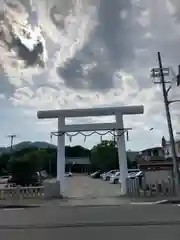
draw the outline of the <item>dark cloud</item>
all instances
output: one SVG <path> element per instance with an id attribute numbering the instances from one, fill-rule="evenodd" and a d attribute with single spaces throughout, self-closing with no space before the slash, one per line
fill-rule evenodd
<path id="1" fill-rule="evenodd" d="M 97 31 L 98 36 L 104 43 L 108 51 L 108 56 L 113 64 L 113 65 L 118 67 L 124 65 L 122 64 L 128 60 L 133 58 L 133 48 L 134 50 L 132 35 L 131 36 L 132 28 L 132 8 L 131 1 L 127 0 L 122 1 L 116 0 L 112 1 L 106 0 L 100 0 L 99 14 L 98 12 L 99 18 L 99 25 Z M 121 11 L 127 11 L 129 16 L 124 20 L 121 19 L 120 16 Z"/>
<path id="2" fill-rule="evenodd" d="M 120 68 L 127 68 L 131 65 L 135 58 L 134 51 L 135 46 L 136 42 L 137 42 L 135 38 L 140 32 L 134 32 L 134 26 L 133 11 L 132 6 L 130 0 L 122 0 L 124 1 L 115 0 L 111 1 L 107 0 L 101 0 L 99 5 L 98 12 L 98 25 L 94 31 L 93 35 L 89 39 L 83 48 L 75 54 L 74 58 L 70 59 L 65 63 L 63 67 L 59 67 L 57 70 L 58 74 L 65 79 L 65 83 L 70 87 L 79 89 L 88 88 L 92 90 L 96 90 L 101 91 L 107 90 L 113 87 L 113 75 L 116 70 L 120 70 Z M 89 70 L 85 77 L 84 73 L 84 68 L 86 64 L 90 64 L 93 62 L 97 63 L 95 67 Z M 127 16 L 124 20 L 120 16 L 121 11 L 127 12 Z M 104 51 L 100 52 L 101 47 Z M 83 56 L 83 58 L 79 58 L 79 56 Z M 87 84 L 82 84 L 85 82 Z"/>

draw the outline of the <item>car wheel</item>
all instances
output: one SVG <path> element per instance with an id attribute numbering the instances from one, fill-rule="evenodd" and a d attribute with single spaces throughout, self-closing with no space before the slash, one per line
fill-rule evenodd
<path id="1" fill-rule="evenodd" d="M 109 181 L 110 179 L 109 175 L 108 177 L 107 175 L 106 180 Z"/>
<path id="2" fill-rule="evenodd" d="M 115 179 L 114 182 L 116 185 L 118 183 L 118 179 Z"/>

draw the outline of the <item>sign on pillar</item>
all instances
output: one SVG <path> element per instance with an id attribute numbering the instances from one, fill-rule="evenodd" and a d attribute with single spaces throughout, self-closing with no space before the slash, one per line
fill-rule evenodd
<path id="1" fill-rule="evenodd" d="M 117 132 L 117 141 L 118 155 L 119 163 L 120 173 L 121 191 L 121 195 L 126 195 L 127 191 L 127 185 L 126 180 L 128 175 L 127 162 L 127 158 L 125 142 L 124 130 L 123 117 L 121 113 L 117 113 L 116 116 Z"/>

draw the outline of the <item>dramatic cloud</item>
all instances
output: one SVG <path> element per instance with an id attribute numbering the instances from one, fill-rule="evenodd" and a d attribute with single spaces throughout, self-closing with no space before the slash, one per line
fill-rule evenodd
<path id="1" fill-rule="evenodd" d="M 164 66 L 171 66 L 177 72 L 177 66 L 180 62 L 179 42 L 180 36 L 180 4 L 178 0 L 121 0 L 51 0 L 36 1 L 30 0 L 8 1 L 0 2 L 0 25 L 1 29 L 0 42 L 0 57 L 1 73 L 0 102 L 4 106 L 1 119 L 5 113 L 4 124 L 10 124 L 13 129 L 24 132 L 31 125 L 34 130 L 35 137 L 48 135 L 49 131 L 56 126 L 54 121 L 49 121 L 46 125 L 36 119 L 36 111 L 40 109 L 92 107 L 96 106 L 115 105 L 144 104 L 145 108 L 144 116 L 125 117 L 125 127 L 134 127 L 130 147 L 138 148 L 148 146 L 149 140 L 145 141 L 151 127 L 155 129 L 151 134 L 152 144 L 159 144 L 162 135 L 167 135 L 167 130 L 162 95 L 161 86 L 155 85 L 150 77 L 150 68 L 157 67 L 157 51 L 161 51 Z M 178 102 L 171 106 L 174 130 L 179 131 L 180 110 Z M 103 119 L 99 118 L 68 120 L 70 122 L 113 121 L 112 116 Z M 169 99 L 179 99 L 179 90 L 174 83 Z M 12 123 L 6 109 L 12 109 L 13 115 L 18 115 Z M 19 127 L 19 121 L 25 116 L 28 120 Z"/>
<path id="2" fill-rule="evenodd" d="M 101 0 L 99 6 L 97 9 L 97 16 L 98 26 L 95 28 L 93 33 L 82 49 L 76 52 L 73 58 L 67 60 L 64 66 L 58 68 L 58 74 L 65 79 L 65 84 L 76 89 L 89 89 L 101 91 L 106 90 L 106 91 L 113 87 L 113 76 L 115 71 L 125 67 L 132 64 L 135 56 L 135 41 L 136 36 L 134 33 L 134 28 L 133 9 L 130 0 L 124 1 L 115 0 L 111 2 L 107 0 Z M 110 17 L 109 12 L 113 13 Z"/>
<path id="3" fill-rule="evenodd" d="M 3 3 L 4 7 L 0 14 L 0 39 L 1 61 L 1 65 L 5 72 L 9 75 L 9 68 L 25 68 L 31 66 L 39 66 L 44 67 L 45 62 L 47 59 L 45 41 L 43 37 L 41 28 L 36 24 L 38 23 L 32 24 L 25 7 L 17 1 L 7 1 Z M 32 10 L 33 20 L 35 18 L 36 12 Z"/>

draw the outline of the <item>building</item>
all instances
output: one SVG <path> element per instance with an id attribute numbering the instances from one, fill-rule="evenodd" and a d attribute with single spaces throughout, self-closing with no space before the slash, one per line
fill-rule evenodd
<path id="1" fill-rule="evenodd" d="M 141 157 L 139 161 L 138 162 L 138 168 L 144 172 L 144 175 L 146 184 L 154 184 L 159 183 L 159 184 L 163 181 L 168 181 L 168 179 L 172 179 L 172 162 L 170 159 L 169 161 L 165 159 L 164 149 L 161 147 L 153 147 L 155 148 L 150 148 L 142 150 L 140 154 Z"/>
<path id="2" fill-rule="evenodd" d="M 165 160 L 164 151 L 165 150 L 161 147 L 152 147 L 154 148 L 150 148 L 142 150 L 139 154 L 141 158 L 142 159 L 146 161 Z"/>
<path id="3" fill-rule="evenodd" d="M 171 146 L 170 142 L 166 141 L 164 147 L 165 158 L 168 159 L 168 158 L 172 158 L 172 153 Z M 176 154 L 179 160 L 180 158 L 180 140 L 176 140 L 175 142 Z"/>
<path id="4" fill-rule="evenodd" d="M 173 165 L 172 161 L 168 160 L 163 161 L 161 160 L 157 160 L 151 161 L 141 160 L 138 164 L 138 168 L 142 171 L 144 172 L 144 176 L 146 184 L 157 184 L 155 183 L 161 184 L 164 180 L 164 182 L 168 182 L 170 178 L 172 180 L 173 169 Z"/>
<path id="5" fill-rule="evenodd" d="M 90 159 L 87 157 L 66 157 L 66 171 L 81 173 L 86 173 L 90 172 L 91 164 Z"/>

